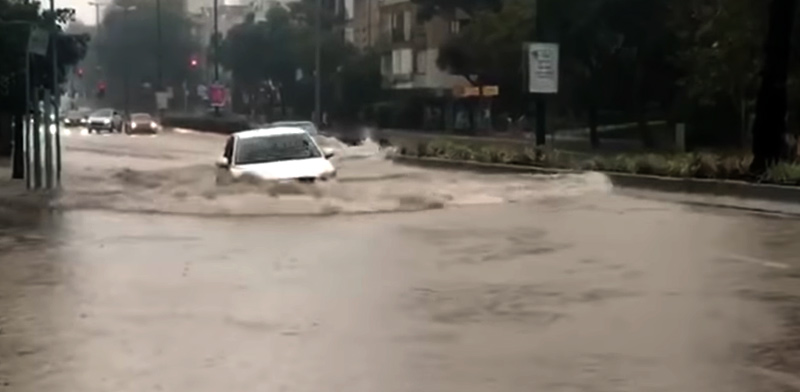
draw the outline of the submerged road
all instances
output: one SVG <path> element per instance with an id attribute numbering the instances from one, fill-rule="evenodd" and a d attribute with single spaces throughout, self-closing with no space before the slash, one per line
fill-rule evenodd
<path id="1" fill-rule="evenodd" d="M 153 138 L 97 137 L 67 139 L 67 191 L 56 212 L 22 216 L 5 210 L 0 236 L 0 392 L 217 391 L 481 392 L 490 391 L 693 391 L 800 391 L 800 243 L 800 222 L 794 219 L 692 207 L 617 195 L 594 176 L 550 177 L 491 176 L 395 167 L 366 148 L 340 151 L 342 183 L 320 190 L 279 190 L 257 187 L 213 190 L 211 165 L 222 140 L 214 135 L 171 134 Z"/>

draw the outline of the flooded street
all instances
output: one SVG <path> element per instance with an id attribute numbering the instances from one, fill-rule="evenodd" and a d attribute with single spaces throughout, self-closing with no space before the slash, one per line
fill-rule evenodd
<path id="1" fill-rule="evenodd" d="M 73 137 L 65 139 L 65 191 L 52 212 L 34 214 L 7 207 L 0 216 L 0 391 L 29 392 L 239 391 L 458 392 L 512 391 L 763 392 L 800 390 L 800 222 L 790 218 L 708 209 L 618 195 L 602 174 L 558 176 L 483 175 L 392 165 L 374 145 L 339 149 L 336 158 L 339 180 L 318 186 L 273 187 L 253 183 L 221 188 L 215 184 L 213 161 L 222 151 L 224 137 L 175 133 L 154 137 Z"/>

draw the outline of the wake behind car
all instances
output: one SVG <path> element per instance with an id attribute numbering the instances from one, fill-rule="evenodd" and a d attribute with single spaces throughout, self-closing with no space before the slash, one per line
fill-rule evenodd
<path id="1" fill-rule="evenodd" d="M 155 134 L 159 131 L 160 127 L 158 123 L 147 113 L 133 113 L 131 117 L 130 123 L 127 129 L 127 134 Z"/>
<path id="2" fill-rule="evenodd" d="M 95 132 L 98 133 L 103 131 L 108 132 L 122 132 L 123 126 L 124 126 L 122 118 L 114 109 L 107 108 L 105 109 L 101 109 L 94 112 L 89 116 L 87 126 L 89 133 Z"/>
<path id="3" fill-rule="evenodd" d="M 336 171 L 329 158 L 333 156 L 333 151 L 329 149 L 322 149 L 306 131 L 300 128 L 288 127 L 279 127 L 236 132 L 228 138 L 222 156 L 217 161 L 217 183 L 224 184 L 248 177 L 271 181 L 291 181 L 312 182 L 336 178 Z"/>

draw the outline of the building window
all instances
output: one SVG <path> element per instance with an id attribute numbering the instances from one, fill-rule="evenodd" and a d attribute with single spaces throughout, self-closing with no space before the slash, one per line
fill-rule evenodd
<path id="1" fill-rule="evenodd" d="M 452 34 L 456 34 L 460 33 L 461 23 L 461 22 L 457 20 L 453 20 L 451 21 L 450 22 L 450 31 Z"/>
<path id="2" fill-rule="evenodd" d="M 411 15 L 411 11 L 404 11 L 403 16 L 403 30 L 404 40 L 406 41 L 410 41 L 411 39 L 412 19 Z"/>
<path id="3" fill-rule="evenodd" d="M 415 53 L 415 74 L 425 74 L 427 67 L 427 50 L 423 50 Z"/>

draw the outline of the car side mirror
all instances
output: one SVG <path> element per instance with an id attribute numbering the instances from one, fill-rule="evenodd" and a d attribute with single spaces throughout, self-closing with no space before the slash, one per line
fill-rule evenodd
<path id="1" fill-rule="evenodd" d="M 229 165 L 229 161 L 226 157 L 222 156 L 223 157 L 218 158 L 216 162 L 216 166 L 219 168 L 228 168 L 230 164 Z"/>
<path id="2" fill-rule="evenodd" d="M 323 154 L 326 159 L 329 159 L 335 156 L 335 150 L 329 147 L 323 147 L 322 150 Z"/>

